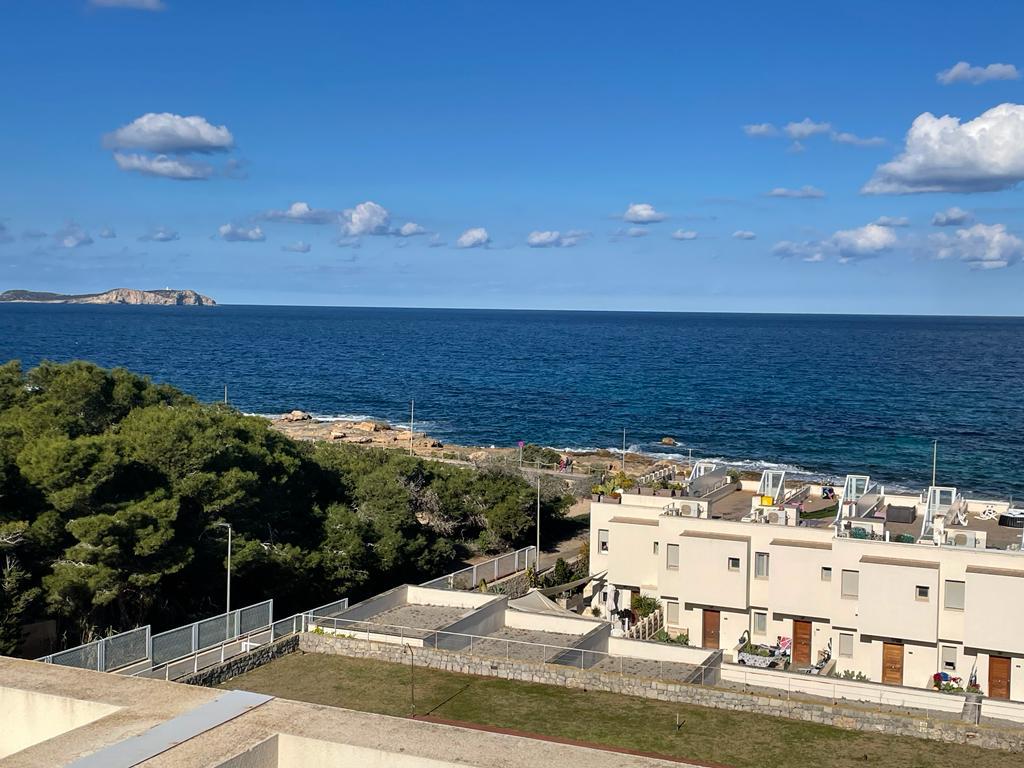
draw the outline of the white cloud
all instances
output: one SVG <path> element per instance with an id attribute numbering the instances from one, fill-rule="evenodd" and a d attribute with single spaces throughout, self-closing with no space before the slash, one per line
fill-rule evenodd
<path id="1" fill-rule="evenodd" d="M 736 230 L 732 235 L 733 238 L 743 240 L 752 240 L 756 239 L 756 233 L 751 231 L 743 230 Z"/>
<path id="2" fill-rule="evenodd" d="M 313 209 L 307 202 L 293 202 L 286 210 L 269 210 L 260 215 L 264 220 L 319 224 L 325 224 L 338 220 L 338 213 L 325 209 Z"/>
<path id="3" fill-rule="evenodd" d="M 443 240 L 441 238 L 439 234 L 435 233 L 431 237 L 428 242 L 428 247 L 433 248 L 443 247 L 448 244 Z"/>
<path id="4" fill-rule="evenodd" d="M 231 242 L 260 242 L 265 240 L 265 236 L 262 230 L 259 226 L 245 227 L 232 224 L 224 224 L 218 228 L 219 235 L 223 240 Z"/>
<path id="5" fill-rule="evenodd" d="M 894 228 L 902 228 L 910 226 L 910 220 L 906 217 L 879 216 L 873 223 L 878 226 Z"/>
<path id="6" fill-rule="evenodd" d="M 631 203 L 628 207 L 622 218 L 628 222 L 638 224 L 654 223 L 663 221 L 667 215 L 658 211 L 650 203 Z"/>
<path id="7" fill-rule="evenodd" d="M 293 243 L 282 246 L 282 250 L 285 251 L 297 253 L 308 253 L 312 249 L 310 244 L 300 240 Z"/>
<path id="8" fill-rule="evenodd" d="M 973 215 L 969 212 L 958 207 L 954 206 L 944 211 L 936 212 L 933 216 L 931 221 L 932 225 L 940 227 L 951 226 L 961 226 L 966 224 L 973 220 Z"/>
<path id="9" fill-rule="evenodd" d="M 959 118 L 946 115 L 940 118 L 926 112 L 916 118 L 907 134 L 904 150 L 897 158 L 878 167 L 861 191 L 870 194 L 900 194 L 930 192 L 973 192 L 994 191 L 1012 188 L 1024 179 L 1024 105 L 1005 103 L 988 110 L 976 118 L 961 124 Z"/>
<path id="10" fill-rule="evenodd" d="M 72 249 L 92 244 L 93 240 L 87 232 L 72 221 L 63 228 L 54 234 L 55 245 L 63 248 Z"/>
<path id="11" fill-rule="evenodd" d="M 573 230 L 563 233 L 559 231 L 540 231 L 536 230 L 529 233 L 526 240 L 527 245 L 532 248 L 559 247 L 574 247 L 587 237 L 588 233 L 581 231 Z"/>
<path id="12" fill-rule="evenodd" d="M 182 116 L 170 113 L 146 113 L 128 124 L 106 135 L 105 142 L 110 149 L 137 149 L 157 153 L 205 153 L 226 151 L 234 147 L 234 138 L 226 126 L 214 126 L 201 116 Z"/>
<path id="13" fill-rule="evenodd" d="M 388 234 L 390 221 L 390 215 L 388 211 L 377 203 L 371 201 L 367 201 L 357 205 L 353 208 L 342 211 L 341 218 L 343 223 L 342 230 L 347 236 L 376 235 Z"/>
<path id="14" fill-rule="evenodd" d="M 464 231 L 459 237 L 456 242 L 458 248 L 467 248 L 486 247 L 490 242 L 490 238 L 486 229 L 481 227 L 471 228 Z"/>
<path id="15" fill-rule="evenodd" d="M 798 154 L 804 152 L 806 148 L 802 142 L 798 141 L 793 141 L 789 146 L 786 151 L 791 154 Z"/>
<path id="16" fill-rule="evenodd" d="M 809 185 L 805 185 L 799 188 L 788 188 L 780 187 L 774 188 L 766 194 L 770 197 L 815 199 L 825 197 L 825 193 L 821 190 L 815 187 Z"/>
<path id="17" fill-rule="evenodd" d="M 414 222 L 405 222 L 396 232 L 396 234 L 401 237 L 411 237 L 426 234 L 426 230 L 420 225 Z"/>
<path id="18" fill-rule="evenodd" d="M 1024 240 L 1008 232 L 1004 224 L 985 225 L 980 223 L 957 231 L 953 237 L 944 233 L 931 236 L 931 242 L 935 250 L 935 257 L 940 259 L 957 258 L 969 264 L 971 268 L 984 270 L 1003 268 L 1020 262 L 1024 256 Z"/>
<path id="19" fill-rule="evenodd" d="M 796 139 L 805 139 L 814 135 L 829 133 L 831 130 L 831 124 L 826 122 L 817 122 L 813 121 L 808 118 L 804 118 L 801 122 L 790 122 L 784 128 L 785 133 L 791 138 Z"/>
<path id="20" fill-rule="evenodd" d="M 174 158 L 160 154 L 152 157 L 135 153 L 129 154 L 114 152 L 114 159 L 121 170 L 138 172 L 144 175 L 154 176 L 182 180 L 206 180 L 212 176 L 214 171 L 213 167 L 205 163 L 197 163 L 186 159 Z"/>
<path id="21" fill-rule="evenodd" d="M 107 239 L 113 239 L 117 237 L 115 230 L 109 227 L 104 227 L 99 230 L 98 235 L 100 238 Z"/>
<path id="22" fill-rule="evenodd" d="M 831 132 L 831 140 L 837 143 L 861 147 L 868 147 L 885 145 L 886 141 L 883 137 L 862 137 L 850 132 Z"/>
<path id="23" fill-rule="evenodd" d="M 673 239 L 684 241 L 694 240 L 698 238 L 698 232 L 692 230 L 678 229 L 671 234 Z"/>
<path id="24" fill-rule="evenodd" d="M 123 8 L 150 11 L 161 11 L 167 9 L 163 0 L 89 0 L 89 4 L 95 7 L 110 8 Z"/>
<path id="25" fill-rule="evenodd" d="M 1020 78 L 1020 74 L 1015 66 L 1011 64 L 994 63 L 984 67 L 971 65 L 967 62 L 961 61 L 950 68 L 937 73 L 936 78 L 938 82 L 944 85 L 959 83 L 969 83 L 975 85 L 994 80 L 1016 80 Z"/>
<path id="26" fill-rule="evenodd" d="M 796 242 L 790 241 L 779 241 L 772 249 L 772 254 L 785 259 L 793 258 L 812 263 L 823 262 L 830 247 L 828 243 L 817 241 Z"/>
<path id="27" fill-rule="evenodd" d="M 774 124 L 765 122 L 765 123 L 743 125 L 743 131 L 747 136 L 758 137 L 769 137 L 776 136 L 780 133 Z"/>
<path id="28" fill-rule="evenodd" d="M 165 242 L 171 242 L 179 239 L 179 234 L 175 231 L 161 226 L 144 235 L 139 238 L 140 241 Z"/>
<path id="29" fill-rule="evenodd" d="M 835 248 L 839 255 L 839 262 L 844 263 L 874 257 L 892 248 L 897 243 L 897 238 L 891 227 L 886 227 L 875 224 L 868 224 L 858 228 L 837 231 L 831 238 L 830 242 Z"/>

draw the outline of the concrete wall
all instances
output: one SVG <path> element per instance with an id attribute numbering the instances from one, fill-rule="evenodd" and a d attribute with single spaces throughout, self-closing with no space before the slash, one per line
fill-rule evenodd
<path id="1" fill-rule="evenodd" d="M 583 635 L 591 631 L 597 626 L 605 623 L 581 617 L 577 618 L 528 612 L 509 609 L 504 612 L 504 625 L 510 628 L 524 629 L 567 634 Z"/>
<path id="2" fill-rule="evenodd" d="M 546 684 L 585 690 L 599 690 L 640 697 L 803 720 L 851 730 L 874 732 L 960 743 L 969 743 L 982 747 L 1024 753 L 1024 729 L 988 724 L 977 725 L 956 719 L 952 714 L 917 712 L 911 714 L 861 705 L 814 701 L 787 694 L 776 696 L 715 687 L 662 681 L 611 672 L 521 661 L 503 661 L 425 649 L 417 657 L 417 664 L 438 670 Z M 392 663 L 403 663 L 401 649 L 394 646 L 306 633 L 299 637 L 302 651 L 375 659 Z"/>
<path id="3" fill-rule="evenodd" d="M 437 647 L 452 649 L 459 649 L 467 646 L 471 643 L 471 638 L 458 635 L 487 635 L 505 626 L 505 615 L 507 611 L 507 597 L 490 600 L 487 604 L 474 610 L 470 614 L 455 622 L 444 627 L 442 632 L 449 633 L 459 633 L 454 636 L 441 633 L 437 635 Z"/>
<path id="4" fill-rule="evenodd" d="M 90 723 L 117 711 L 120 707 L 113 705 L 9 687 L 0 687 L 0 759 L 31 746 Z"/>
<path id="5" fill-rule="evenodd" d="M 707 663 L 713 654 L 702 648 L 684 646 L 676 644 L 611 637 L 608 642 L 608 652 L 613 655 L 660 661 L 700 665 Z"/>
<path id="6" fill-rule="evenodd" d="M 466 764 L 439 760 L 391 751 L 284 734 L 277 736 L 279 761 L 274 764 L 278 768 L 309 768 L 313 766 L 357 766 L 361 768 L 456 768 Z"/>
<path id="7" fill-rule="evenodd" d="M 495 595 L 478 592 L 470 592 L 455 590 L 448 590 L 409 585 L 406 588 L 406 600 L 408 604 L 430 605 L 434 606 L 471 609 L 481 608 L 496 599 Z"/>
<path id="8" fill-rule="evenodd" d="M 356 604 L 338 615 L 339 619 L 355 621 L 365 620 L 385 611 L 404 605 L 407 601 L 407 591 L 411 588 L 407 585 L 402 585 Z"/>
<path id="9" fill-rule="evenodd" d="M 279 768 L 280 764 L 279 759 L 278 742 L 279 736 L 274 736 L 262 742 L 222 763 L 218 764 L 216 768 Z"/>
<path id="10" fill-rule="evenodd" d="M 936 643 L 938 622 L 936 607 L 940 597 L 939 593 L 938 568 L 933 568 L 861 562 L 860 571 L 860 590 L 862 597 L 860 601 L 858 630 L 862 633 L 873 636 L 897 638 L 909 641 Z M 927 587 L 929 592 L 927 599 L 918 599 L 915 592 L 918 586 Z"/>

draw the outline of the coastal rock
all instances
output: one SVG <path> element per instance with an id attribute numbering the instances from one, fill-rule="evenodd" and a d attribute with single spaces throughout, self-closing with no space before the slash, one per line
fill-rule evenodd
<path id="1" fill-rule="evenodd" d="M 341 430 L 332 430 L 329 434 L 329 439 L 333 440 L 337 440 L 346 438 L 347 433 Z"/>
<path id="2" fill-rule="evenodd" d="M 364 436 L 351 436 L 347 438 L 347 442 L 358 444 L 368 444 L 373 442 L 372 438 L 368 436 L 362 435 Z"/>
<path id="3" fill-rule="evenodd" d="M 438 440 L 429 440 L 429 448 L 443 448 L 444 446 L 442 442 Z"/>
<path id="4" fill-rule="evenodd" d="M 292 410 L 292 411 L 284 415 L 283 419 L 290 422 L 307 421 L 312 419 L 312 417 L 309 413 L 299 410 Z"/>
<path id="5" fill-rule="evenodd" d="M 661 444 L 669 446 L 673 446 L 677 445 L 677 441 L 674 438 L 666 436 L 661 439 Z"/>
<path id="6" fill-rule="evenodd" d="M 211 298 L 189 289 L 167 289 L 145 290 L 122 288 L 117 288 L 102 293 L 72 295 L 22 290 L 10 290 L 0 293 L 0 302 L 52 303 L 67 304 L 109 304 L 144 305 L 215 306 L 216 302 Z"/>
<path id="7" fill-rule="evenodd" d="M 352 428 L 366 432 L 374 432 L 385 431 L 389 429 L 389 425 L 382 422 L 371 421 L 367 421 L 359 422 L 352 425 Z"/>

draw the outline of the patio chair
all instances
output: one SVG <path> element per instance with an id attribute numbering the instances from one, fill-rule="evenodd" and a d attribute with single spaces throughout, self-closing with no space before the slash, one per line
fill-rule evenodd
<path id="1" fill-rule="evenodd" d="M 991 505 L 987 505 L 981 512 L 976 514 L 976 518 L 983 521 L 997 519 L 999 516 L 999 512 Z"/>

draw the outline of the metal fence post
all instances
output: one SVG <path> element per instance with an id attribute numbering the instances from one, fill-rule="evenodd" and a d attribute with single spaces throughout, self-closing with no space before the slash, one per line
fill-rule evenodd
<path id="1" fill-rule="evenodd" d="M 106 654 L 106 643 L 105 638 L 101 638 L 98 643 L 97 648 L 97 671 L 106 671 L 106 662 L 105 658 Z"/>
<path id="2" fill-rule="evenodd" d="M 198 633 L 198 622 L 193 622 L 191 629 L 192 629 L 191 636 L 191 652 L 194 653 L 198 651 L 199 642 Z"/>

